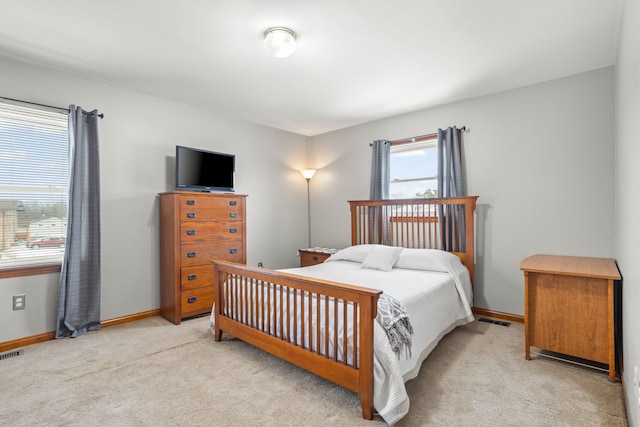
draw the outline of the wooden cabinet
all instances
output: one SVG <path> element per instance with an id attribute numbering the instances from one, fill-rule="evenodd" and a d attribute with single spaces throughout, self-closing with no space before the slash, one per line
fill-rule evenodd
<path id="1" fill-rule="evenodd" d="M 319 264 L 325 261 L 329 256 L 337 251 L 336 249 L 324 248 L 310 248 L 306 249 L 300 249 L 298 250 L 300 257 L 300 267 L 304 267 Z"/>
<path id="2" fill-rule="evenodd" d="M 217 259 L 246 263 L 246 196 L 242 195 L 177 191 L 160 194 L 160 251 L 161 315 L 175 324 L 179 324 L 183 318 L 210 312 L 213 304 L 213 267 L 210 261 Z"/>
<path id="3" fill-rule="evenodd" d="M 520 267 L 524 274 L 525 358 L 530 359 L 530 346 L 608 365 L 609 379 L 614 380 L 616 375 L 615 360 L 615 313 L 614 294 L 616 283 L 622 278 L 613 259 L 544 255 L 535 255 L 522 260 Z"/>

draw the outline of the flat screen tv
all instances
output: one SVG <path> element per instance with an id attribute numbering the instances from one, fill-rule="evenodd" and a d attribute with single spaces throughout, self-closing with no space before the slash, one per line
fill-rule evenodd
<path id="1" fill-rule="evenodd" d="M 216 152 L 182 146 L 176 146 L 176 189 L 209 192 L 235 192 L 235 155 Z"/>

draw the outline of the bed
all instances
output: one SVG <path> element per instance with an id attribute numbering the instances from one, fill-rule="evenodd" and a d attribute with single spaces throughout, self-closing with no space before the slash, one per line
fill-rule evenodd
<path id="1" fill-rule="evenodd" d="M 223 261 L 214 261 L 214 303 L 211 316 L 211 326 L 216 341 L 221 341 L 224 332 L 359 394 L 363 417 L 372 420 L 376 412 L 391 425 L 408 413 L 410 403 L 403 384 L 418 374 L 421 364 L 443 336 L 458 326 L 472 321 L 472 289 L 474 266 L 474 214 L 477 196 L 452 198 L 350 201 L 351 221 L 351 245 L 332 255 L 322 264 L 284 270 L 272 270 Z"/>

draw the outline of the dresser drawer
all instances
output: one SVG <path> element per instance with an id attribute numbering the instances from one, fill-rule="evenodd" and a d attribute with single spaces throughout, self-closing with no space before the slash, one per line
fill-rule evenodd
<path id="1" fill-rule="evenodd" d="M 243 217 L 244 207 L 244 202 L 242 198 L 222 198 L 222 199 L 207 197 L 184 197 L 180 205 L 180 220 L 197 221 L 207 221 L 220 219 L 239 218 Z"/>
<path id="2" fill-rule="evenodd" d="M 244 250 L 243 241 L 239 240 L 238 241 L 200 244 L 187 244 L 181 245 L 181 267 L 187 267 L 208 264 L 214 259 L 243 263 Z"/>
<path id="3" fill-rule="evenodd" d="M 225 221 L 205 222 L 183 222 L 180 227 L 181 243 L 197 243 L 239 240 L 243 239 L 244 230 L 242 221 L 232 220 Z"/>
<path id="4" fill-rule="evenodd" d="M 191 267 L 186 267 L 181 269 L 181 289 L 184 290 L 199 288 L 213 285 L 213 266 L 205 264 L 204 265 Z"/>
<path id="5" fill-rule="evenodd" d="M 210 312 L 214 301 L 214 290 L 213 285 L 209 287 L 200 288 L 184 291 L 181 292 L 181 306 L 183 317 L 187 317 L 194 314 L 199 314 L 203 312 Z"/>
<path id="6" fill-rule="evenodd" d="M 327 253 L 308 252 L 304 251 L 300 251 L 300 267 L 310 266 L 322 263 L 331 255 Z"/>
<path id="7" fill-rule="evenodd" d="M 186 221 L 198 221 L 202 222 L 213 221 L 228 219 L 243 219 L 243 212 L 237 208 L 226 207 L 216 208 L 201 208 L 183 208 L 181 214 L 181 220 Z"/>

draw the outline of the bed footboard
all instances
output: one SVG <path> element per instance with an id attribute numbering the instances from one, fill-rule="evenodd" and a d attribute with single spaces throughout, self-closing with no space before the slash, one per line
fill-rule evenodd
<path id="1" fill-rule="evenodd" d="M 214 261 L 214 303 L 215 341 L 221 341 L 223 331 L 274 355 L 359 394 L 364 418 L 373 419 L 373 338 L 378 299 L 382 292 L 372 289 L 311 278 L 229 262 Z"/>

